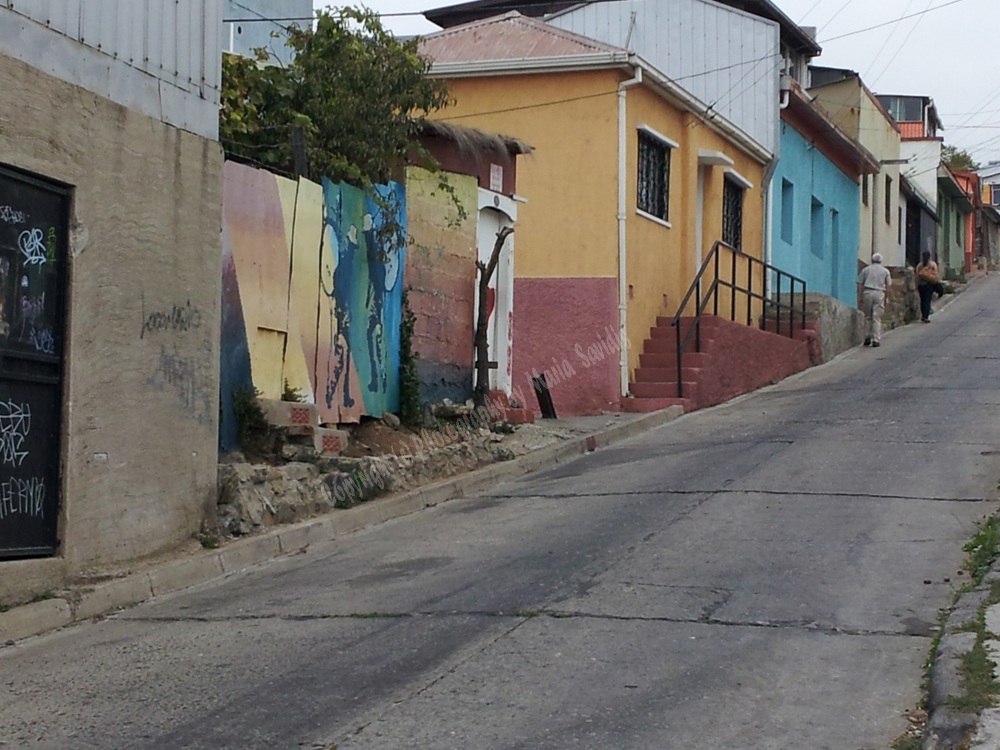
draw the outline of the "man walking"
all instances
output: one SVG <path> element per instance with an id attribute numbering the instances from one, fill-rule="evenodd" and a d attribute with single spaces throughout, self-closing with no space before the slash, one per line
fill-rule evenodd
<path id="1" fill-rule="evenodd" d="M 876 252 L 872 257 L 872 263 L 861 271 L 858 278 L 858 286 L 859 306 L 866 316 L 868 328 L 864 342 L 864 346 L 880 347 L 881 333 L 881 320 L 885 305 L 891 289 L 891 276 L 889 272 L 882 264 L 882 256 Z"/>

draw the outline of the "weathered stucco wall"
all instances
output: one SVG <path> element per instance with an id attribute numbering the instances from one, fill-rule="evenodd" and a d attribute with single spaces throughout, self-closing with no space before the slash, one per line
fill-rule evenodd
<path id="1" fill-rule="evenodd" d="M 420 355 L 417 361 L 422 400 L 434 403 L 446 398 L 462 403 L 473 394 L 473 336 L 475 324 L 474 302 L 477 279 L 476 267 L 478 186 L 476 178 L 457 174 L 447 175 L 456 197 L 469 215 L 458 224 L 457 210 L 448 194 L 438 188 L 439 177 L 422 168 L 408 167 L 406 173 L 408 227 L 412 240 L 405 275 L 405 284 L 409 291 L 409 306 L 416 317 L 412 347 Z"/>
<path id="2" fill-rule="evenodd" d="M 60 576 L 91 565 L 127 560 L 154 553 L 192 536 L 215 497 L 218 393 L 222 154 L 219 144 L 169 126 L 50 76 L 9 57 L 0 54 L 0 161 L 73 186 L 63 413 L 63 467 L 60 519 L 61 559 L 0 563 L 0 597 L 16 594 L 19 586 L 55 586 Z"/>

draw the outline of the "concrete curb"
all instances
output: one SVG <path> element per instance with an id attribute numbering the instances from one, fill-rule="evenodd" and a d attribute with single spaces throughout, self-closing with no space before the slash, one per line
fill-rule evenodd
<path id="1" fill-rule="evenodd" d="M 64 598 L 56 598 L 24 605 L 0 613 L 0 646 L 75 623 L 93 619 L 147 600 L 228 575 L 283 555 L 293 554 L 312 543 L 337 539 L 374 525 L 405 516 L 448 501 L 482 492 L 496 485 L 576 458 L 589 452 L 612 445 L 675 420 L 683 415 L 683 407 L 674 406 L 592 434 L 545 447 L 504 463 L 494 464 L 472 472 L 393 496 L 377 499 L 348 510 L 340 510 L 319 518 L 283 527 L 181 560 L 167 562 L 152 569 L 100 584 Z"/>
<path id="2" fill-rule="evenodd" d="M 963 656 L 972 650 L 977 637 L 975 632 L 958 632 L 965 626 L 975 622 L 990 593 L 992 583 L 1000 580 L 999 564 L 995 564 L 993 568 L 976 588 L 962 595 L 951 608 L 943 624 L 942 635 L 931 667 L 928 698 L 928 725 L 923 744 L 923 750 L 956 750 L 965 746 L 965 742 L 978 725 L 979 718 L 977 714 L 960 712 L 950 705 L 951 698 L 962 694 L 960 667 Z"/>

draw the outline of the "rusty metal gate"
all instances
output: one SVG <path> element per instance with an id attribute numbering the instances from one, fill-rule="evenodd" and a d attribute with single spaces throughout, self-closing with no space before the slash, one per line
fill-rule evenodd
<path id="1" fill-rule="evenodd" d="M 64 317 L 69 205 L 68 189 L 10 168 L 0 166 L 0 558 L 54 555 L 59 545 L 57 534 L 61 483 L 60 466 Z"/>

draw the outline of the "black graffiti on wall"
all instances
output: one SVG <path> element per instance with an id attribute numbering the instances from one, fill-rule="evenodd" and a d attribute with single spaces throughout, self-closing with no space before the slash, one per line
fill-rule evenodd
<path id="1" fill-rule="evenodd" d="M 160 390 L 172 390 L 176 395 L 178 404 L 186 416 L 196 420 L 201 424 L 209 423 L 212 418 L 213 391 L 208 386 L 208 381 L 203 373 L 210 367 L 207 356 L 187 356 L 168 351 L 165 346 L 161 346 L 158 363 L 153 373 L 147 380 L 147 385 Z"/>
<path id="2" fill-rule="evenodd" d="M 183 332 L 199 328 L 202 324 L 202 314 L 199 308 L 192 306 L 190 299 L 183 305 L 175 305 L 168 311 L 162 311 L 152 312 L 147 315 L 143 305 L 143 319 L 140 338 L 144 338 L 147 333 L 152 333 L 168 331 Z"/>

